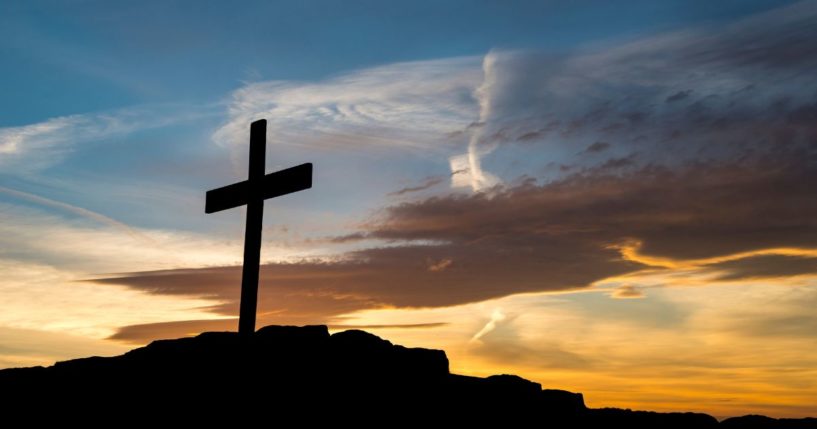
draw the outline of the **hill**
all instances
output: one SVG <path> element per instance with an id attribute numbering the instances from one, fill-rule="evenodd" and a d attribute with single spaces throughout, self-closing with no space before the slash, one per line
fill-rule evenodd
<path id="1" fill-rule="evenodd" d="M 271 422 L 294 421 L 306 425 L 327 423 L 362 426 L 385 426 L 411 424 L 471 424 L 486 425 L 490 422 L 541 427 L 710 428 L 817 428 L 817 419 L 778 420 L 752 415 L 720 422 L 708 415 L 697 413 L 660 413 L 607 408 L 593 409 L 586 407 L 581 394 L 541 388 L 539 384 L 509 374 L 482 378 L 452 374 L 444 351 L 398 346 L 364 331 L 350 330 L 330 335 L 326 326 L 266 326 L 249 337 L 230 332 L 207 332 L 191 338 L 158 341 L 116 357 L 92 357 L 56 363 L 52 366 L 0 370 L 0 388 L 6 417 L 21 413 L 31 416 L 32 405 L 49 412 L 86 410 L 90 418 L 95 412 L 133 419 L 166 419 L 203 422 L 242 419 Z"/>

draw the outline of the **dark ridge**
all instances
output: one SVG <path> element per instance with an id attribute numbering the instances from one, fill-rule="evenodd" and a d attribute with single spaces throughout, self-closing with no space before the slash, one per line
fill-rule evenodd
<path id="1" fill-rule="evenodd" d="M 207 332 L 192 338 L 158 341 L 116 357 L 92 357 L 61 362 L 51 366 L 0 370 L 0 409 L 7 418 L 27 417 L 30 421 L 58 418 L 73 421 L 79 417 L 88 422 L 103 418 L 118 418 L 117 422 L 145 421 L 203 423 L 252 421 L 256 424 L 294 426 L 321 424 L 388 427 L 409 424 L 437 425 L 443 423 L 486 425 L 551 427 L 696 428 L 817 428 L 817 419 L 778 420 L 755 416 L 728 419 L 719 424 L 715 418 L 702 413 L 660 413 L 607 408 L 587 409 L 581 394 L 559 390 L 541 389 L 541 385 L 513 375 L 497 375 L 484 378 L 451 374 L 444 351 L 399 346 L 361 330 L 350 330 L 330 335 L 326 326 L 266 326 L 250 336 L 231 332 Z"/>
<path id="2" fill-rule="evenodd" d="M 817 419 L 813 418 L 793 419 L 776 419 L 764 416 L 756 415 L 747 415 L 740 417 L 735 417 L 726 419 L 721 422 L 721 427 L 728 428 L 755 429 L 764 429 L 768 428 L 779 429 L 789 429 L 812 428 L 817 427 Z"/>

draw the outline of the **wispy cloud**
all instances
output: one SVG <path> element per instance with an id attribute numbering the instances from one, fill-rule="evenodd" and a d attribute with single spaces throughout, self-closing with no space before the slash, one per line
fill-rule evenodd
<path id="1" fill-rule="evenodd" d="M 495 186 L 499 183 L 499 179 L 495 176 L 484 171 L 482 167 L 482 158 L 492 152 L 497 147 L 497 142 L 490 138 L 486 138 L 485 123 L 493 118 L 493 114 L 496 107 L 492 96 L 499 91 L 496 87 L 500 84 L 496 64 L 498 59 L 496 53 L 492 52 L 484 56 L 482 64 L 483 82 L 474 90 L 474 95 L 479 104 L 479 118 L 475 126 L 470 126 L 466 129 L 470 134 L 466 154 L 450 158 L 450 167 L 452 172 L 463 171 L 463 174 L 452 175 L 452 186 L 469 186 L 473 191 L 478 191 Z"/>
<path id="2" fill-rule="evenodd" d="M 645 295 L 642 290 L 632 285 L 622 285 L 622 286 L 615 288 L 612 292 L 610 296 L 614 298 L 621 299 L 635 299 L 644 298 Z"/>
<path id="3" fill-rule="evenodd" d="M 477 107 L 470 94 L 481 78 L 478 66 L 480 59 L 476 57 L 461 58 L 393 64 L 349 73 L 316 83 L 273 81 L 250 84 L 234 92 L 230 104 L 228 122 L 215 133 L 214 139 L 224 145 L 245 145 L 248 125 L 251 121 L 261 118 L 268 118 L 268 139 L 279 144 L 304 145 L 314 148 L 338 146 L 404 148 L 445 150 L 447 134 L 457 132 L 477 117 Z"/>
<path id="4" fill-rule="evenodd" d="M 411 186 L 403 188 L 388 194 L 390 196 L 401 196 L 406 194 L 413 193 L 426 190 L 435 186 L 443 182 L 445 177 L 440 176 L 436 176 L 427 178 L 419 184 L 415 186 Z"/>
<path id="5" fill-rule="evenodd" d="M 117 223 L 101 222 L 93 217 L 89 219 L 84 214 L 76 218 L 54 214 L 32 207 L 0 203 L 0 257 L 28 263 L 41 263 L 83 274 L 88 278 L 101 273 L 126 272 L 148 268 L 163 269 L 187 267 L 218 266 L 241 264 L 242 244 L 240 235 L 226 240 L 210 234 L 172 230 L 129 227 Z M 266 261 L 281 261 L 313 255 L 320 249 L 297 249 L 267 243 L 265 247 L 264 257 Z"/>
<path id="6" fill-rule="evenodd" d="M 146 242 L 151 242 L 151 239 L 139 233 L 127 225 L 109 217 L 93 211 L 67 203 L 46 198 L 26 192 L 24 192 L 0 186 L 0 193 L 4 193 L 11 196 L 38 204 L 63 210 L 121 229 L 135 238 L 142 240 Z"/>
<path id="7" fill-rule="evenodd" d="M 152 106 L 136 107 L 107 112 L 80 114 L 51 118 L 42 122 L 23 126 L 0 128 L 0 166 L 5 174 L 27 174 L 37 172 L 58 162 L 82 144 L 120 136 L 140 130 L 162 127 L 183 121 L 214 114 L 213 106 L 152 105 Z"/>
<path id="8" fill-rule="evenodd" d="M 479 340 L 485 335 L 491 332 L 496 328 L 498 323 L 500 323 L 505 320 L 507 316 L 506 316 L 499 307 L 492 312 L 490 320 L 476 333 L 473 336 L 470 341 L 474 342 Z"/>

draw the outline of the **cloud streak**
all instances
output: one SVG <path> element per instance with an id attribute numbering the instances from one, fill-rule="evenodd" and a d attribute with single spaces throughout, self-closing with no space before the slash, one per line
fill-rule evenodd
<path id="1" fill-rule="evenodd" d="M 0 186 L 0 193 L 4 193 L 14 197 L 45 206 L 59 209 L 111 226 L 118 228 L 135 238 L 151 244 L 153 240 L 142 234 L 125 224 L 102 214 L 80 207 L 59 201 L 42 197 L 37 195 Z"/>
<path id="2" fill-rule="evenodd" d="M 411 186 L 403 188 L 388 194 L 390 196 L 402 196 L 408 194 L 426 190 L 431 188 L 443 182 L 445 180 L 441 175 L 436 177 L 431 177 L 424 180 L 423 182 L 416 186 Z"/>
<path id="3" fill-rule="evenodd" d="M 42 122 L 21 126 L 0 128 L 0 166 L 6 174 L 26 175 L 40 171 L 57 163 L 82 144 L 122 136 L 140 130 L 162 127 L 212 114 L 212 106 L 199 107 L 171 105 L 153 105 L 99 113 L 78 114 L 52 118 Z"/>
<path id="4" fill-rule="evenodd" d="M 497 308 L 492 313 L 490 319 L 481 330 L 474 334 L 470 341 L 473 342 L 479 341 L 482 337 L 496 329 L 497 325 L 498 324 L 505 320 L 507 316 L 503 313 L 501 309 Z"/>
<path id="5" fill-rule="evenodd" d="M 479 118 L 475 126 L 470 126 L 466 129 L 470 134 L 468 145 L 468 150 L 466 154 L 453 157 L 449 160 L 452 173 L 452 187 L 468 186 L 474 191 L 481 191 L 496 185 L 500 182 L 497 177 L 483 170 L 482 165 L 482 158 L 496 149 L 496 142 L 486 138 L 484 125 L 492 116 L 494 109 L 492 95 L 496 90 L 498 78 L 496 69 L 497 55 L 493 51 L 484 57 L 482 62 L 483 80 L 479 87 L 475 88 L 474 95 L 479 104 Z M 465 173 L 453 176 L 453 172 L 463 171 Z"/>

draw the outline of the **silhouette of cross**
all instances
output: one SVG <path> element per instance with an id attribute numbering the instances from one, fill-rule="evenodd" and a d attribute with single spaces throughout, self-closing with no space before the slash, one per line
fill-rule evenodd
<path id="1" fill-rule="evenodd" d="M 307 163 L 265 175 L 266 120 L 258 120 L 251 124 L 248 180 L 212 190 L 206 193 L 205 214 L 247 205 L 246 221 L 239 322 L 239 334 L 252 334 L 255 329 L 262 229 L 263 207 L 264 200 L 311 188 L 312 184 L 312 163 Z"/>

